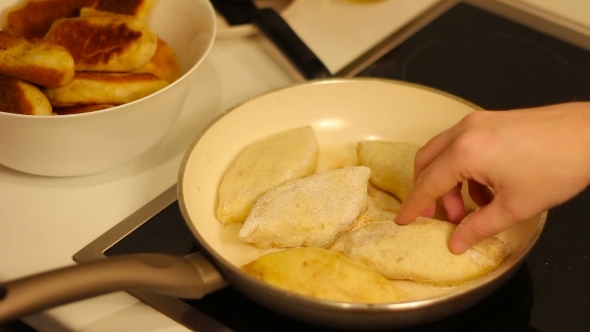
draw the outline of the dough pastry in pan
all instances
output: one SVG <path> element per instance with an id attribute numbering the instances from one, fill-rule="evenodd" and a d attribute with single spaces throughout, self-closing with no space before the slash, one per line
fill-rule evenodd
<path id="1" fill-rule="evenodd" d="M 290 181 L 267 192 L 257 201 L 241 229 L 238 235 L 244 242 L 252 243 L 262 248 L 279 248 L 305 246 L 327 247 L 332 243 L 337 235 L 348 228 L 361 212 L 365 210 L 368 202 L 367 191 L 370 169 L 364 166 L 355 166 L 318 173 L 301 179 Z"/>
<path id="2" fill-rule="evenodd" d="M 312 126 L 307 126 L 289 130 L 264 138 L 249 145 L 241 152 L 223 177 L 219 191 L 218 219 L 223 225 L 235 222 L 241 222 L 245 220 L 257 199 L 269 190 L 288 181 L 301 178 L 314 173 L 317 161 L 318 146 Z"/>
<path id="3" fill-rule="evenodd" d="M 390 220 L 370 223 L 354 230 L 336 240 L 332 249 L 343 253 L 351 258 L 358 260 L 374 268 L 390 279 L 398 279 L 411 280 L 421 283 L 439 286 L 453 286 L 483 276 L 497 268 L 509 255 L 509 247 L 495 236 L 476 245 L 461 255 L 454 255 L 448 247 L 448 240 L 457 225 L 443 221 L 422 217 L 409 225 L 401 226 Z"/>
<path id="4" fill-rule="evenodd" d="M 399 302 L 399 296 L 392 282 L 373 269 L 340 253 L 326 249 L 314 247 L 303 247 L 283 250 L 266 254 L 242 267 L 244 271 L 262 280 L 280 288 L 300 294 L 322 299 L 345 302 L 377 303 L 392 302 Z"/>
<path id="5" fill-rule="evenodd" d="M 412 143 L 402 142 L 376 141 L 360 141 L 357 146 L 357 154 L 360 164 L 369 167 L 372 171 L 370 180 L 372 184 L 381 189 L 391 193 L 402 201 L 406 198 L 413 184 L 414 157 L 420 146 Z"/>

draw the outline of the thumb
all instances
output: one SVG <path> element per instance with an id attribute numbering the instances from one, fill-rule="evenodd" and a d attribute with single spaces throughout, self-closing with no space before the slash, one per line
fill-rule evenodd
<path id="1" fill-rule="evenodd" d="M 451 236 L 449 245 L 451 251 L 455 254 L 461 254 L 476 244 L 486 239 L 496 235 L 513 225 L 516 221 L 508 215 L 499 203 L 498 196 L 491 203 L 482 207 L 465 217 L 457 227 Z"/>

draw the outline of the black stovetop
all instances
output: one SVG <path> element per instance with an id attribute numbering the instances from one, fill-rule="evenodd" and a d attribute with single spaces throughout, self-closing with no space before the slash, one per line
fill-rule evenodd
<path id="1" fill-rule="evenodd" d="M 578 100 L 590 100 L 590 52 L 468 4 L 460 2 L 404 41 L 384 56 L 360 72 L 358 76 L 386 77 L 419 83 L 455 94 L 487 109 L 502 110 Z M 504 286 L 478 304 L 459 314 L 431 324 L 397 331 L 535 331 L 550 332 L 573 331 L 590 331 L 590 316 L 587 312 L 590 304 L 590 221 L 586 212 L 590 206 L 590 191 L 587 190 L 567 203 L 550 210 L 544 232 L 524 264 Z M 182 301 L 236 331 L 327 331 L 282 316 L 261 307 L 230 287 L 195 301 Z M 197 247 L 181 216 L 177 203 L 173 202 L 128 235 L 124 236 L 105 252 L 106 256 L 138 252 L 157 252 L 183 255 L 196 251 Z"/>

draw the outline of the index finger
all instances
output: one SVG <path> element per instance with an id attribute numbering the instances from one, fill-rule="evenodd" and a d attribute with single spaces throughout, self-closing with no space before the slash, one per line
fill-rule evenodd
<path id="1" fill-rule="evenodd" d="M 419 149 L 415 156 L 414 161 L 414 183 L 422 171 L 427 167 L 441 154 L 447 149 L 454 139 L 455 135 L 455 127 L 450 128 L 438 134 L 431 139 Z"/>
<path id="2" fill-rule="evenodd" d="M 456 173 L 456 169 L 454 165 L 451 153 L 447 150 L 439 156 L 420 172 L 414 183 L 413 188 L 402 204 L 396 218 L 395 222 L 401 225 L 407 224 L 411 222 L 421 215 L 421 213 L 434 203 L 436 199 L 449 192 L 464 180 L 461 175 Z"/>

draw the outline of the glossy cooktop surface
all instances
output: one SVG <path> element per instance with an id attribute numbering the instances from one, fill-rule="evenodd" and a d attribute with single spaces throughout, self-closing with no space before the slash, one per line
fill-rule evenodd
<path id="1" fill-rule="evenodd" d="M 487 109 L 502 110 L 578 100 L 590 100 L 590 52 L 581 48 L 526 27 L 513 21 L 466 3 L 460 3 L 449 9 L 360 72 L 358 76 L 388 77 L 427 85 L 462 97 Z M 590 205 L 590 191 L 585 191 L 576 198 L 550 211 L 544 232 L 526 262 L 506 284 L 486 299 L 466 311 L 438 322 L 397 331 L 534 331 L 553 332 L 590 330 L 590 317 L 587 313 L 590 302 L 590 225 L 587 212 Z M 135 295 L 193 330 L 206 331 L 328 331 L 283 317 L 258 305 L 231 288 L 226 288 L 194 302 L 158 296 Z M 139 252 L 157 252 L 183 255 L 199 250 L 183 221 L 172 188 L 148 207 L 149 213 L 141 213 L 110 233 L 109 240 L 117 232 L 122 234 L 109 244 L 97 240 L 94 246 L 102 243 L 101 253 L 107 256 Z"/>

